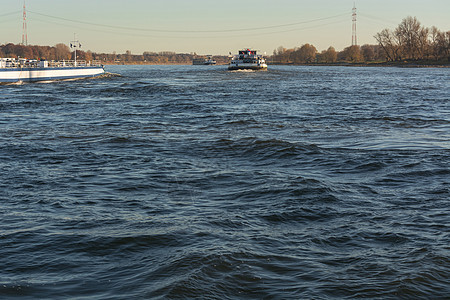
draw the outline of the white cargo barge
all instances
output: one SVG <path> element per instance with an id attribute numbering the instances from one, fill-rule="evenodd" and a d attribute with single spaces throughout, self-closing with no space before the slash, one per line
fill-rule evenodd
<path id="1" fill-rule="evenodd" d="M 234 55 L 228 67 L 229 70 L 267 70 L 267 65 L 265 60 L 262 55 L 258 55 L 256 50 L 247 49 L 243 50 L 240 50 L 238 55 Z"/>
<path id="2" fill-rule="evenodd" d="M 17 60 L 13 58 L 0 58 L 0 83 L 29 82 L 41 81 L 58 80 L 72 79 L 94 77 L 104 73 L 104 68 L 99 62 L 71 61 L 51 61 L 41 60 L 41 61 L 21 59 Z"/>

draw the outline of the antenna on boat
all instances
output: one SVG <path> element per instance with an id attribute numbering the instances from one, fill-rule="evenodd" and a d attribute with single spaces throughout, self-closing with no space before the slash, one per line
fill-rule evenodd
<path id="1" fill-rule="evenodd" d="M 76 33 L 74 33 L 74 39 L 75 40 L 71 41 L 70 45 L 71 49 L 74 49 L 74 66 L 78 65 L 77 64 L 77 53 L 76 55 L 77 48 L 81 48 L 81 45 L 79 41 L 77 40 L 76 39 Z"/>

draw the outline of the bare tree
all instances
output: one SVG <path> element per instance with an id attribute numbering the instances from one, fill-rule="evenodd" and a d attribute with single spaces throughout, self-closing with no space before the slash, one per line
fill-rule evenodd
<path id="1" fill-rule="evenodd" d="M 397 42 L 401 49 L 402 57 L 408 59 L 418 59 L 420 51 L 419 48 L 419 38 L 421 26 L 420 22 L 414 17 L 409 16 L 402 21 L 395 30 L 395 35 L 397 39 Z"/>
<path id="2" fill-rule="evenodd" d="M 417 18 L 409 16 L 403 20 L 393 32 L 388 29 L 385 29 L 374 36 L 384 51 L 388 61 L 413 60 L 420 60 L 433 58 L 437 60 L 449 57 L 450 49 L 450 34 L 440 32 L 436 27 L 426 28 L 421 25 Z"/>
<path id="3" fill-rule="evenodd" d="M 282 47 L 284 46 L 279 46 L 278 48 L 274 50 L 274 55 L 277 56 L 282 55 L 286 52 L 286 48 Z"/>
<path id="4" fill-rule="evenodd" d="M 434 59 L 438 59 L 439 55 L 439 47 L 438 45 L 440 32 L 437 27 L 433 26 L 432 26 L 430 30 L 429 40 L 430 50 L 430 54 Z"/>
<path id="5" fill-rule="evenodd" d="M 388 29 L 384 29 L 379 33 L 377 33 L 374 37 L 385 52 L 387 60 L 390 61 L 395 61 L 399 59 L 399 47 L 395 38 L 392 32 Z"/>
<path id="6" fill-rule="evenodd" d="M 360 47 L 356 45 L 355 45 L 345 48 L 342 54 L 344 60 L 354 62 L 359 62 L 363 60 L 363 56 L 362 56 Z"/>
<path id="7" fill-rule="evenodd" d="M 324 53 L 324 59 L 326 63 L 333 63 L 337 61 L 337 53 L 334 47 L 330 46 Z"/>
<path id="8" fill-rule="evenodd" d="M 438 56 L 441 58 L 447 58 L 450 62 L 450 31 L 446 31 L 448 32 L 438 32 L 437 35 L 437 46 L 436 44 Z"/>
<path id="9" fill-rule="evenodd" d="M 317 49 L 312 45 L 308 44 L 304 44 L 304 45 L 294 51 L 293 55 L 293 59 L 294 63 L 311 63 L 315 61 L 316 57 Z"/>
<path id="10" fill-rule="evenodd" d="M 371 61 L 375 60 L 375 51 L 373 45 L 365 45 L 361 46 L 361 51 L 365 61 Z"/>
<path id="11" fill-rule="evenodd" d="M 60 44 L 56 44 L 54 48 L 55 48 L 55 55 L 56 60 L 65 60 L 70 59 L 71 55 L 71 54 L 70 50 L 68 46 L 62 43 L 58 43 Z"/>

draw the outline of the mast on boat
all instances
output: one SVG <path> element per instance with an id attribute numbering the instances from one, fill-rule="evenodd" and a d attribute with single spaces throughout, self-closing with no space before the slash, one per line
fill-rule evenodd
<path id="1" fill-rule="evenodd" d="M 71 49 L 74 49 L 74 65 L 76 68 L 77 64 L 77 56 L 76 54 L 77 48 L 81 48 L 81 45 L 79 41 L 77 40 L 76 39 L 76 35 L 74 32 L 74 39 L 75 40 L 71 41 L 70 45 Z"/>

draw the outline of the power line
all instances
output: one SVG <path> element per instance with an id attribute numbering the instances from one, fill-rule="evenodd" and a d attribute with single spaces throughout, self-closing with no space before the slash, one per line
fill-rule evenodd
<path id="1" fill-rule="evenodd" d="M 242 32 L 243 28 L 235 29 L 209 30 L 172 30 L 158 29 L 146 28 L 128 27 L 96 23 L 65 18 L 35 12 L 28 10 L 30 13 L 54 19 L 76 23 L 108 28 L 125 30 L 138 31 L 154 32 L 171 33 L 215 33 L 238 32 Z M 347 13 L 337 15 L 323 18 L 321 18 L 304 21 L 292 23 L 268 26 L 249 28 L 245 28 L 244 30 L 248 31 L 252 31 L 286 27 L 300 25 L 305 24 L 327 20 L 340 17 L 349 14 Z"/>
<path id="2" fill-rule="evenodd" d="M 384 19 L 379 17 L 368 15 L 370 14 L 360 13 L 359 12 L 359 16 L 362 16 L 369 19 L 373 21 L 375 21 L 381 24 L 381 23 L 384 24 L 388 23 L 397 25 L 398 23 L 391 20 Z"/>
<path id="3" fill-rule="evenodd" d="M 11 17 L 9 18 L 2 18 L 0 21 L 0 23 L 11 23 L 11 21 L 17 20 L 17 17 L 16 16 L 12 18 Z"/>
<path id="4" fill-rule="evenodd" d="M 12 15 L 16 15 L 22 12 L 21 10 L 12 12 L 8 13 L 2 14 L 0 16 L 1 17 Z"/>
<path id="5" fill-rule="evenodd" d="M 265 33 L 264 32 L 264 35 L 269 34 L 274 34 L 290 32 L 296 31 L 300 31 L 309 29 L 313 29 L 321 27 L 325 27 L 331 25 L 339 24 L 343 23 L 347 23 L 349 21 L 346 19 L 344 20 L 343 20 L 332 22 L 316 25 L 305 27 L 298 28 L 280 31 L 271 32 Z M 263 35 L 263 34 L 259 34 L 259 35 Z"/>
<path id="6" fill-rule="evenodd" d="M 36 21 L 51 24 L 55 24 L 72 28 L 75 28 L 92 31 L 110 34 L 121 36 L 124 35 L 129 36 L 151 38 L 178 39 L 206 39 L 204 38 L 212 39 L 235 38 L 237 37 L 256 36 L 270 35 L 289 32 L 295 32 L 322 27 L 330 26 L 331 25 L 344 23 L 348 22 L 347 19 L 315 25 L 284 30 L 271 31 L 262 33 L 245 33 L 245 30 L 241 30 L 240 34 L 226 35 L 222 35 L 224 34 L 210 36 L 206 35 L 201 36 L 171 35 L 173 36 L 165 35 L 156 35 L 141 33 L 128 33 L 123 32 L 107 30 L 92 28 L 88 28 L 82 25 L 70 25 L 60 22 L 42 19 L 34 17 L 33 20 Z"/>

